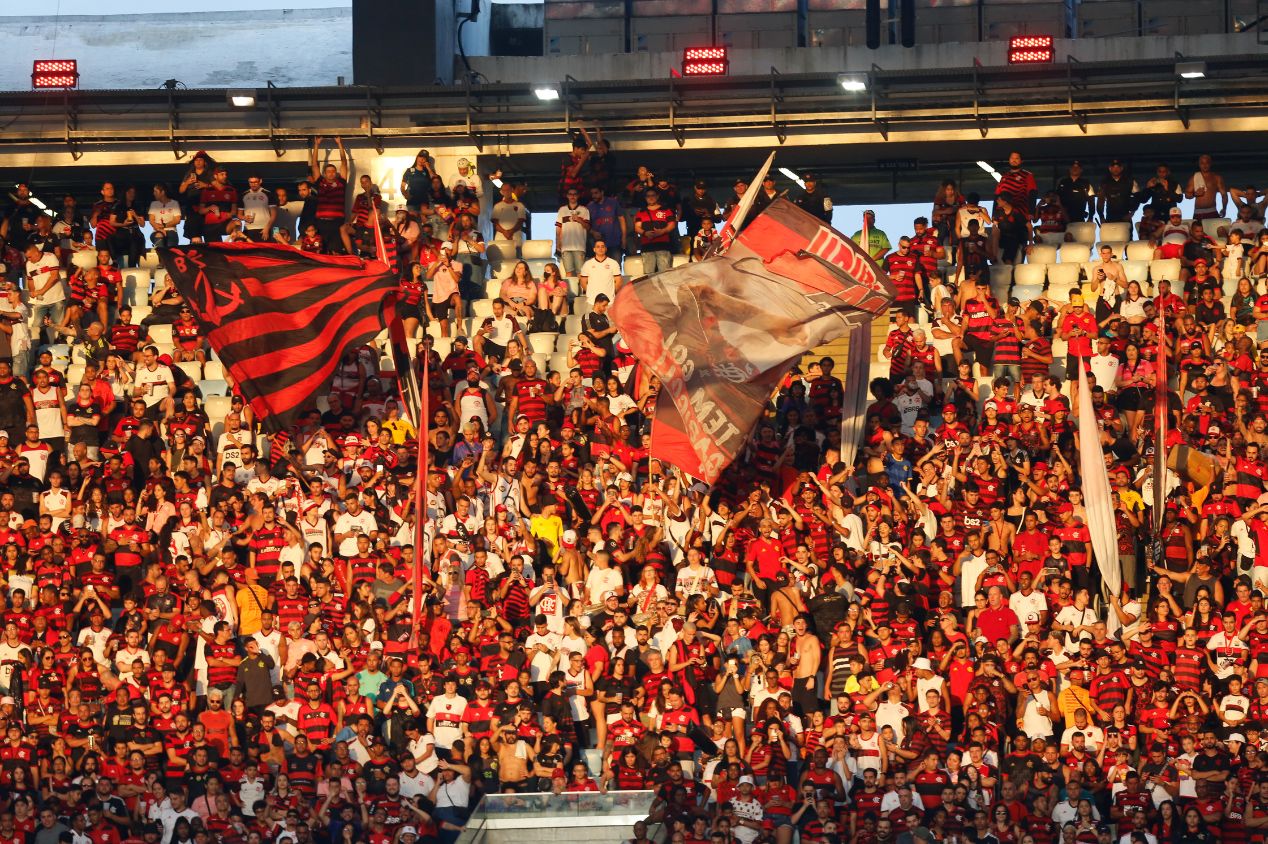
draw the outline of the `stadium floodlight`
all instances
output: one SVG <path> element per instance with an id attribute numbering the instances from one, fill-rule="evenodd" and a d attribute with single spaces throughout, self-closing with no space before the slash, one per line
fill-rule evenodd
<path id="1" fill-rule="evenodd" d="M 256 93 L 254 90 L 242 89 L 229 89 L 226 95 L 227 101 L 232 107 L 245 109 L 255 107 L 256 103 Z"/>
<path id="2" fill-rule="evenodd" d="M 988 162 L 983 160 L 976 161 L 978 167 L 990 175 L 997 182 L 1001 181 L 1002 177 L 1000 173 Z"/>
<path id="3" fill-rule="evenodd" d="M 557 86 L 540 86 L 533 89 L 534 94 L 538 100 L 545 102 L 557 101 L 560 97 L 560 92 Z"/>
<path id="4" fill-rule="evenodd" d="M 1206 62 L 1197 61 L 1195 62 L 1181 62 L 1176 64 L 1176 73 L 1178 77 L 1189 80 L 1206 78 Z"/>
<path id="5" fill-rule="evenodd" d="M 77 68 L 77 60 L 51 59 L 33 61 L 32 82 L 33 89 L 72 89 L 78 86 L 79 76 Z"/>
<path id="6" fill-rule="evenodd" d="M 848 93 L 861 93 L 866 91 L 868 87 L 867 82 L 867 78 L 865 74 L 855 74 L 847 73 L 838 75 L 837 80 L 844 91 Z"/>

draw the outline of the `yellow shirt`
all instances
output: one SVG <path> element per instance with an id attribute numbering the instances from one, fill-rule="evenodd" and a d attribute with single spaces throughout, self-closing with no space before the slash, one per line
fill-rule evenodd
<path id="1" fill-rule="evenodd" d="M 413 425 L 403 418 L 385 420 L 381 424 L 381 428 L 388 431 L 391 435 L 393 443 L 397 445 L 402 445 L 410 438 L 416 436 L 416 430 Z"/>
<path id="2" fill-rule="evenodd" d="M 269 596 L 267 590 L 257 584 L 245 584 L 237 588 L 235 599 L 237 607 L 239 623 L 239 636 L 249 636 L 262 629 L 262 613 L 268 602 Z"/>
<path id="3" fill-rule="evenodd" d="M 536 537 L 548 543 L 551 547 L 552 558 L 556 556 L 562 540 L 563 524 L 559 516 L 544 517 L 537 514 L 530 519 L 530 532 Z"/>
<path id="4" fill-rule="evenodd" d="M 1076 709 L 1081 708 L 1085 709 L 1088 715 L 1090 723 L 1094 723 L 1096 710 L 1092 697 L 1087 688 L 1069 685 L 1061 691 L 1057 698 L 1058 707 L 1067 726 L 1071 726 L 1074 722 L 1074 713 Z"/>

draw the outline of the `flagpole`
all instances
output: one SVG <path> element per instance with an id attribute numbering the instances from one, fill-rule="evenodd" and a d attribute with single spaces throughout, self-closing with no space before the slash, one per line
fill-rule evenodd
<path id="1" fill-rule="evenodd" d="M 1166 493 L 1166 444 L 1169 419 L 1169 381 L 1167 357 L 1166 302 L 1161 304 L 1158 316 L 1158 353 L 1156 359 L 1155 409 L 1153 479 L 1153 519 L 1152 556 L 1154 565 L 1161 565 L 1164 545 L 1162 531 Z M 1142 594 L 1147 592 L 1150 578 L 1146 575 Z"/>
<path id="2" fill-rule="evenodd" d="M 415 490 L 415 548 L 412 593 L 412 626 L 410 642 L 411 650 L 417 648 L 422 614 L 422 573 L 425 557 L 426 540 L 427 499 L 428 495 L 427 476 L 429 469 L 429 444 L 427 433 L 429 414 L 429 353 L 421 342 L 417 348 L 422 355 L 422 368 L 420 398 L 421 404 L 419 413 L 417 437 L 418 443 L 418 457 Z"/>

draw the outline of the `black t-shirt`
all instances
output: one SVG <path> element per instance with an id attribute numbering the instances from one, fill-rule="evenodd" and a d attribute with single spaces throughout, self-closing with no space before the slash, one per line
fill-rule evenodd
<path id="1" fill-rule="evenodd" d="M 106 707 L 104 720 L 108 737 L 112 740 L 118 742 L 126 741 L 133 732 L 133 718 L 130 705 L 121 707 L 113 703 Z"/>
<path id="2" fill-rule="evenodd" d="M 1195 772 L 1207 772 L 1223 770 L 1228 771 L 1231 765 L 1230 755 L 1218 748 L 1215 754 L 1209 754 L 1204 751 L 1197 754 L 1192 763 L 1192 767 Z"/>
<path id="3" fill-rule="evenodd" d="M 28 392 L 27 388 L 23 382 L 15 378 L 10 378 L 8 382 L 0 382 L 0 427 L 9 428 L 24 425 L 26 418 L 26 408 L 24 399 Z"/>
<path id="4" fill-rule="evenodd" d="M 1057 183 L 1056 190 L 1067 215 L 1072 222 L 1078 222 L 1086 220 L 1088 216 L 1088 201 L 1091 190 L 1090 181 L 1084 176 L 1076 180 L 1066 176 Z"/>

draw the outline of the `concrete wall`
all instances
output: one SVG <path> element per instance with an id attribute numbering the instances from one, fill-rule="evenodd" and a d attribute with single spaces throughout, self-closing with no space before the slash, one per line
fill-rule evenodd
<path id="1" fill-rule="evenodd" d="M 988 67 L 1006 65 L 1007 42 L 930 44 L 912 50 L 890 45 L 876 50 L 845 47 L 762 49 L 734 52 L 731 56 L 731 75 L 768 75 L 772 65 L 782 73 L 819 73 L 827 71 L 868 71 L 873 63 L 886 70 L 930 70 L 971 67 L 975 58 Z M 493 80 L 562 80 L 567 74 L 581 80 L 612 80 L 668 77 L 668 68 L 681 64 L 681 53 L 675 52 L 602 55 L 525 57 L 473 57 L 471 65 Z M 1069 55 L 1080 61 L 1140 60 L 1174 61 L 1176 55 L 1203 56 L 1251 53 L 1268 54 L 1268 46 L 1259 44 L 1255 32 L 1241 34 L 1111 39 L 1061 39 L 1055 43 L 1059 62 Z"/>

